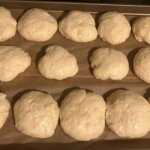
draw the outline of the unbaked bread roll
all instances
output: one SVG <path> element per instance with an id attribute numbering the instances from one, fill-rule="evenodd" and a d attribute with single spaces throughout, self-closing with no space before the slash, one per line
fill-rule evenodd
<path id="1" fill-rule="evenodd" d="M 2 128 L 8 117 L 10 108 L 10 105 L 7 98 L 6 99 L 6 94 L 5 94 L 1 92 L 0 93 L 0 115 L 1 113 L 0 118 L 0 130 Z"/>
<path id="2" fill-rule="evenodd" d="M 130 25 L 126 17 L 122 14 L 118 12 L 108 12 L 106 13 L 105 13 L 101 16 L 99 20 L 98 33 L 99 37 L 103 39 L 102 40 L 107 42 L 113 45 L 119 44 L 125 42 L 128 37 L 129 37 L 131 29 Z"/>
<path id="3" fill-rule="evenodd" d="M 141 17 L 143 18 L 138 18 L 134 23 L 132 29 L 133 32 L 136 39 L 137 40 L 140 42 L 141 42 L 143 41 L 148 43 L 149 45 L 150 43 L 150 17 Z"/>
<path id="4" fill-rule="evenodd" d="M 14 111 L 15 125 L 18 130 L 23 133 L 30 136 L 40 138 L 45 138 L 50 137 L 54 134 L 56 127 L 58 123 L 59 113 L 59 108 L 56 102 L 51 95 L 42 92 L 36 91 L 30 91 L 22 96 L 15 104 L 14 107 Z"/>
<path id="5" fill-rule="evenodd" d="M 126 55 L 121 52 L 113 49 L 107 48 L 99 48 L 97 49 L 96 49 L 90 59 L 91 63 L 91 67 L 93 68 L 93 72 L 94 76 L 98 79 L 104 80 L 109 79 L 116 80 L 120 80 L 124 78 L 128 73 L 129 69 L 129 65 Z"/>
<path id="6" fill-rule="evenodd" d="M 14 46 L 0 46 L 0 81 L 7 82 L 12 80 L 17 77 L 20 73 L 24 72 L 29 66 L 31 63 L 31 58 L 27 52 L 26 52 L 21 48 Z"/>
<path id="7" fill-rule="evenodd" d="M 87 12 L 79 11 L 70 11 L 67 16 L 62 19 L 59 24 L 59 30 L 62 35 L 68 39 L 69 39 L 76 42 L 89 42 L 95 40 L 97 36 L 97 30 L 96 30 L 94 18 L 93 19 L 92 15 Z"/>
<path id="8" fill-rule="evenodd" d="M 87 92 L 84 90 L 77 89 L 79 90 L 74 90 L 67 95 L 64 99 L 61 105 L 60 110 L 60 122 L 61 126 L 65 132 L 66 133 L 73 138 L 80 141 L 88 141 L 97 138 L 103 133 L 105 125 L 105 110 L 106 106 L 105 102 L 101 96 L 97 94 L 91 92 Z"/>
<path id="9" fill-rule="evenodd" d="M 16 23 L 16 21 L 11 14 L 11 12 L 7 9 L 3 7 L 0 7 L 0 42 L 6 41 L 7 40 L 15 36 L 16 32 L 17 21 Z"/>
<path id="10" fill-rule="evenodd" d="M 42 9 L 37 8 L 33 8 L 31 9 L 26 11 L 23 15 L 19 20 L 18 25 L 17 27 L 20 35 L 24 38 L 28 40 L 39 42 L 46 41 L 50 39 L 54 34 L 57 30 L 57 22 L 55 18 L 50 14 L 46 11 Z"/>
<path id="11" fill-rule="evenodd" d="M 146 48 L 141 48 L 136 54 L 133 61 L 133 65 L 134 71 L 137 76 L 144 81 L 148 83 L 150 83 L 150 47 L 144 47 Z"/>
<path id="12" fill-rule="evenodd" d="M 74 76 L 78 71 L 78 68 L 77 61 L 74 55 L 70 54 L 66 49 L 60 46 L 54 45 L 55 46 L 50 46 L 46 49 L 46 53 L 40 60 L 38 65 L 38 69 L 43 76 L 49 79 L 53 79 L 62 80 L 66 78 Z"/>
<path id="13" fill-rule="evenodd" d="M 117 91 L 113 93 L 107 98 L 106 117 L 106 123 L 110 129 L 118 135 L 118 136 L 123 137 L 134 138 L 138 138 L 144 136 L 149 132 L 150 128 L 150 106 L 149 104 L 143 96 L 139 95 L 139 94 L 129 90 L 117 90 Z"/>

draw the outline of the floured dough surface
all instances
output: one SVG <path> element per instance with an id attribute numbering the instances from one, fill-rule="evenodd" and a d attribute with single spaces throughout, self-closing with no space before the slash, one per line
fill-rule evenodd
<path id="1" fill-rule="evenodd" d="M 97 31 L 95 25 L 95 21 L 91 14 L 87 13 L 89 12 L 77 11 L 72 11 L 68 13 L 67 16 L 62 19 L 59 24 L 59 29 L 60 33 L 68 39 L 69 39 L 76 42 L 89 42 L 95 40 L 97 36 Z"/>
<path id="2" fill-rule="evenodd" d="M 6 94 L 5 94 L 1 92 L 0 93 L 0 115 L 1 113 L 0 118 L 0 130 L 2 128 L 8 117 L 10 108 L 10 105 L 7 98 L 6 99 Z"/>
<path id="3" fill-rule="evenodd" d="M 63 80 L 63 79 L 74 76 L 78 71 L 78 68 L 77 61 L 74 55 L 70 54 L 66 49 L 60 46 L 54 45 L 55 46 L 50 46 L 46 49 L 46 53 L 39 61 L 38 68 L 41 74 L 45 77 L 51 79 Z"/>
<path id="4" fill-rule="evenodd" d="M 150 47 L 144 47 L 146 48 L 141 48 L 136 54 L 133 61 L 133 65 L 134 71 L 137 76 L 144 81 L 148 83 L 150 83 Z"/>
<path id="5" fill-rule="evenodd" d="M 0 81 L 7 82 L 12 80 L 17 77 L 20 73 L 24 72 L 29 66 L 31 63 L 31 58 L 27 52 L 26 52 L 21 48 L 14 46 L 0 46 Z"/>
<path id="6" fill-rule="evenodd" d="M 60 123 L 62 128 L 65 132 L 66 133 L 73 138 L 80 141 L 88 141 L 97 138 L 103 133 L 105 125 L 105 109 L 106 105 L 105 102 L 101 96 L 97 94 L 91 92 L 87 92 L 84 90 L 77 89 L 79 90 L 74 90 L 69 93 L 64 99 L 61 105 L 60 110 Z"/>
<path id="7" fill-rule="evenodd" d="M 3 7 L 0 7 L 0 42 L 6 41 L 7 40 L 15 36 L 16 32 L 17 21 L 16 23 L 16 21 L 11 14 L 11 12 L 7 9 Z"/>
<path id="8" fill-rule="evenodd" d="M 129 90 L 117 90 L 117 91 L 113 93 L 107 98 L 106 117 L 106 123 L 111 130 L 121 137 L 136 138 L 142 137 L 148 133 L 150 129 L 150 106 L 148 102 L 145 98 L 137 93 L 134 92 Z"/>
<path id="9" fill-rule="evenodd" d="M 42 9 L 37 8 L 33 8 L 28 10 L 27 10 L 22 16 L 19 20 L 18 24 L 18 28 L 17 26 L 20 35 L 24 38 L 28 40 L 39 42 L 46 41 L 50 39 L 54 34 L 57 30 L 57 22 L 55 18 L 50 14 L 46 11 Z"/>
<path id="10" fill-rule="evenodd" d="M 143 18 L 138 18 L 134 23 L 132 27 L 132 30 L 136 39 L 137 40 L 141 42 L 143 41 L 148 43 L 149 45 L 150 43 L 150 17 L 141 17 Z"/>
<path id="11" fill-rule="evenodd" d="M 18 130 L 23 133 L 30 136 L 40 138 L 45 138 L 50 137 L 54 134 L 55 130 L 56 127 L 58 123 L 59 113 L 59 108 L 56 102 L 51 95 L 42 92 L 36 91 L 30 91 L 22 96 L 15 104 L 14 107 L 14 111 L 15 125 Z"/>
<path id="12" fill-rule="evenodd" d="M 99 36 L 102 40 L 107 42 L 113 45 L 116 45 L 122 43 L 126 41 L 130 34 L 131 28 L 129 23 L 126 17 L 122 14 L 118 12 L 109 12 L 105 13 L 101 16 L 99 20 L 98 33 Z"/>
<path id="13" fill-rule="evenodd" d="M 126 55 L 121 52 L 113 49 L 107 48 L 99 48 L 97 49 L 96 49 L 90 59 L 91 63 L 91 67 L 93 68 L 93 72 L 94 76 L 98 79 L 104 80 L 109 79 L 116 80 L 120 80 L 124 78 L 128 73 L 129 69 L 129 65 Z"/>

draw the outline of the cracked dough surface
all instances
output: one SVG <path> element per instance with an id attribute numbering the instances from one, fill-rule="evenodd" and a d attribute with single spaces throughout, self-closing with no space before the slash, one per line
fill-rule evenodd
<path id="1" fill-rule="evenodd" d="M 7 98 L 6 99 L 6 94 L 5 94 L 1 92 L 0 93 L 0 115 L 1 113 L 0 118 L 0 130 L 2 128 L 8 117 L 10 108 L 10 105 Z"/>
<path id="2" fill-rule="evenodd" d="M 63 80 L 63 79 L 74 76 L 78 71 L 78 68 L 77 61 L 74 55 L 70 54 L 66 49 L 60 46 L 54 45 L 55 46 L 50 46 L 46 49 L 46 53 L 39 61 L 38 68 L 41 74 L 45 77 L 51 79 Z"/>
<path id="3" fill-rule="evenodd" d="M 98 33 L 99 36 L 102 40 L 107 42 L 113 45 L 116 45 L 122 43 L 126 41 L 130 34 L 131 28 L 129 23 L 127 19 L 123 14 L 116 12 L 109 12 L 105 13 L 101 16 L 99 20 Z"/>
<path id="4" fill-rule="evenodd" d="M 150 83 L 150 47 L 144 47 L 146 48 L 141 48 L 136 54 L 133 60 L 133 65 L 134 71 L 137 76 L 144 81 L 148 83 Z"/>
<path id="5" fill-rule="evenodd" d="M 106 123 L 109 128 L 119 136 L 122 137 L 134 138 L 138 138 L 144 136 L 149 132 L 150 128 L 150 106 L 148 102 L 144 97 L 139 94 L 129 90 L 118 90 L 113 93 L 107 98 L 106 117 Z"/>
<path id="6" fill-rule="evenodd" d="M 59 113 L 59 108 L 56 101 L 55 101 L 51 95 L 42 92 L 36 91 L 30 91 L 22 96 L 15 104 L 14 107 L 14 111 L 15 125 L 18 130 L 23 133 L 30 136 L 40 138 L 45 138 L 50 137 L 54 134 L 55 130 L 56 127 L 58 123 Z"/>
<path id="7" fill-rule="evenodd" d="M 97 49 L 96 49 L 90 59 L 91 63 L 91 67 L 93 68 L 93 72 L 94 76 L 98 79 L 104 80 L 109 79 L 116 80 L 120 80 L 124 78 L 128 73 L 129 69 L 129 65 L 126 55 L 121 52 L 113 49 L 107 48 L 99 48 Z"/>
<path id="8" fill-rule="evenodd" d="M 57 22 L 55 18 L 50 14 L 46 11 L 42 9 L 37 8 L 33 8 L 31 9 L 26 11 L 19 20 L 18 25 L 17 27 L 20 35 L 24 38 L 28 40 L 39 42 L 46 41 L 50 39 L 54 34 L 57 30 Z"/>
<path id="9" fill-rule="evenodd" d="M 12 80 L 17 77 L 20 73 L 24 72 L 29 66 L 31 63 L 31 59 L 28 53 L 26 52 L 21 48 L 14 46 L 0 46 L 0 81 L 7 82 Z"/>
<path id="10" fill-rule="evenodd" d="M 132 30 L 137 41 L 138 40 L 139 42 L 143 42 L 142 41 L 149 43 L 147 44 L 150 44 L 150 17 L 140 17 L 142 18 L 138 18 L 134 23 L 132 27 Z"/>
<path id="11" fill-rule="evenodd" d="M 17 21 L 16 23 L 16 21 L 11 14 L 11 12 L 7 9 L 3 7 L 0 7 L 0 42 L 6 41 L 7 40 L 15 36 L 16 32 Z"/>
<path id="12" fill-rule="evenodd" d="M 91 14 L 87 13 L 89 12 L 77 11 L 71 11 L 60 21 L 59 26 L 59 30 L 62 35 L 68 39 L 69 39 L 76 42 L 89 42 L 95 40 L 97 37 L 97 31 L 95 25 L 95 21 Z"/>
<path id="13" fill-rule="evenodd" d="M 61 105 L 60 110 L 60 122 L 61 126 L 65 132 L 66 133 L 71 137 L 77 140 L 82 141 L 88 141 L 97 138 L 103 133 L 105 125 L 105 109 L 106 105 L 105 102 L 101 96 L 97 94 L 91 92 L 87 92 L 84 90 L 77 89 L 70 92 L 64 99 Z"/>

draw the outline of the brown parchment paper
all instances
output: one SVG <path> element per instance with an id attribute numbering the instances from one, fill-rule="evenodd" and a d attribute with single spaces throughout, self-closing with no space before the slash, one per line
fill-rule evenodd
<path id="1" fill-rule="evenodd" d="M 143 95 L 147 98 L 150 94 L 149 84 L 144 83 L 135 76 L 132 69 L 132 63 L 133 57 L 137 50 L 142 47 L 147 46 L 147 44 L 137 42 L 131 32 L 130 36 L 125 43 L 115 46 L 106 43 L 101 41 L 101 39 L 97 37 L 95 41 L 87 43 L 77 43 L 66 39 L 57 31 L 53 38 L 46 42 L 34 42 L 28 41 L 20 37 L 18 32 L 15 37 L 5 42 L 0 43 L 0 45 L 13 45 L 21 47 L 27 51 L 31 55 L 32 59 L 32 64 L 25 72 L 21 74 L 14 80 L 6 83 L 0 82 L 0 90 L 6 93 L 10 102 L 12 107 L 17 99 L 24 93 L 33 89 L 42 91 L 53 95 L 60 105 L 61 101 L 66 94 L 70 91 L 75 88 L 83 88 L 95 92 L 104 96 L 105 98 L 112 92 L 116 89 L 123 88 L 130 89 L 138 92 Z M 59 125 L 58 126 L 55 133 L 52 137 L 45 139 L 40 139 L 34 138 L 24 135 L 18 131 L 15 127 L 12 112 L 12 108 L 6 122 L 3 127 L 0 131 L 0 149 L 50 149 L 79 149 L 77 148 L 86 149 L 112 148 L 117 146 L 124 147 L 134 147 L 132 143 L 136 143 L 136 148 L 144 147 L 148 148 L 150 146 L 149 142 L 150 134 L 149 134 L 141 139 L 133 140 L 121 139 L 112 132 L 106 127 L 104 132 L 102 136 L 97 139 L 93 141 L 87 142 L 78 142 L 72 139 L 63 132 Z M 109 80 L 105 81 L 97 80 L 93 77 L 89 63 L 89 58 L 94 50 L 99 47 L 109 47 L 114 48 L 126 54 L 129 60 L 130 64 L 130 71 L 127 77 L 121 81 L 115 81 Z M 36 67 L 38 61 L 44 54 L 46 47 L 50 45 L 60 45 L 65 47 L 68 51 L 76 56 L 78 63 L 79 67 L 79 71 L 77 75 L 71 78 L 62 81 L 52 80 L 47 79 L 40 75 Z M 13 16 L 17 19 L 21 16 L 19 15 L 25 10 L 21 9 L 13 9 L 12 12 Z M 59 20 L 64 13 L 60 11 L 49 11 L 53 16 Z M 127 15 L 127 17 L 130 21 L 131 24 L 137 16 Z M 93 15 L 97 21 L 99 14 L 95 14 L 97 15 Z"/>

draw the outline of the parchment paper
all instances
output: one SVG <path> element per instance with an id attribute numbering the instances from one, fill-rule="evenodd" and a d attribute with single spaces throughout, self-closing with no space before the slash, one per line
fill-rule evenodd
<path id="1" fill-rule="evenodd" d="M 25 40 L 20 37 L 18 33 L 15 37 L 5 42 L 0 43 L 0 45 L 13 45 L 24 48 L 31 55 L 32 59 L 32 64 L 25 72 L 21 74 L 14 80 L 7 83 L 0 82 L 0 90 L 6 93 L 10 102 L 12 107 L 17 99 L 24 93 L 32 89 L 37 90 L 43 91 L 53 95 L 60 105 L 60 103 L 64 96 L 70 91 L 75 88 L 83 88 L 88 90 L 93 91 L 104 96 L 105 98 L 112 92 L 116 89 L 123 88 L 130 89 L 140 93 L 147 98 L 150 94 L 150 90 L 149 85 L 138 79 L 134 74 L 132 70 L 132 61 L 134 55 L 140 47 L 146 46 L 146 44 L 137 42 L 133 36 L 132 33 L 126 42 L 122 44 L 115 46 L 106 43 L 101 41 L 101 39 L 97 37 L 95 41 L 87 43 L 77 43 L 66 39 L 57 32 L 53 38 L 46 42 L 33 42 Z M 126 140 L 121 139 L 112 132 L 106 127 L 104 132 L 102 136 L 94 141 L 88 142 L 78 142 L 72 139 L 65 134 L 58 124 L 55 134 L 51 138 L 43 139 L 39 139 L 30 137 L 22 134 L 15 128 L 11 108 L 10 114 L 4 126 L 0 131 L 0 144 L 4 145 L 2 149 L 12 148 L 17 149 L 21 148 L 28 149 L 46 149 L 50 148 L 55 149 L 60 149 L 66 147 L 66 149 L 74 149 L 79 148 L 83 149 L 85 148 L 89 149 L 94 148 L 98 149 L 104 145 L 107 148 L 115 145 L 115 141 L 123 143 Z M 127 55 L 130 63 L 131 68 L 129 73 L 127 77 L 121 81 L 116 81 L 108 80 L 106 81 L 96 80 L 92 74 L 91 69 L 89 66 L 89 58 L 94 50 L 99 47 L 111 47 L 123 52 Z M 52 80 L 47 79 L 40 75 L 36 67 L 36 65 L 39 59 L 44 53 L 47 46 L 51 45 L 60 45 L 65 47 L 68 51 L 76 56 L 78 63 L 79 67 L 79 71 L 77 75 L 71 78 L 62 81 Z M 18 19 L 23 10 L 12 10 L 13 15 Z M 59 20 L 62 15 L 62 12 L 52 12 L 52 14 Z M 131 23 L 132 23 L 136 16 L 127 16 Z M 147 140 L 150 138 L 150 134 L 142 138 L 143 139 Z M 140 140 L 134 140 L 141 142 L 141 138 Z M 18 145 L 20 144 L 25 144 L 22 146 Z M 126 147 L 125 143 L 123 147 Z M 109 141 L 108 144 L 105 142 Z M 132 148 L 132 144 L 129 142 L 131 145 Z M 96 15 L 96 19 L 98 18 Z M 12 144 L 11 146 L 8 144 Z"/>

